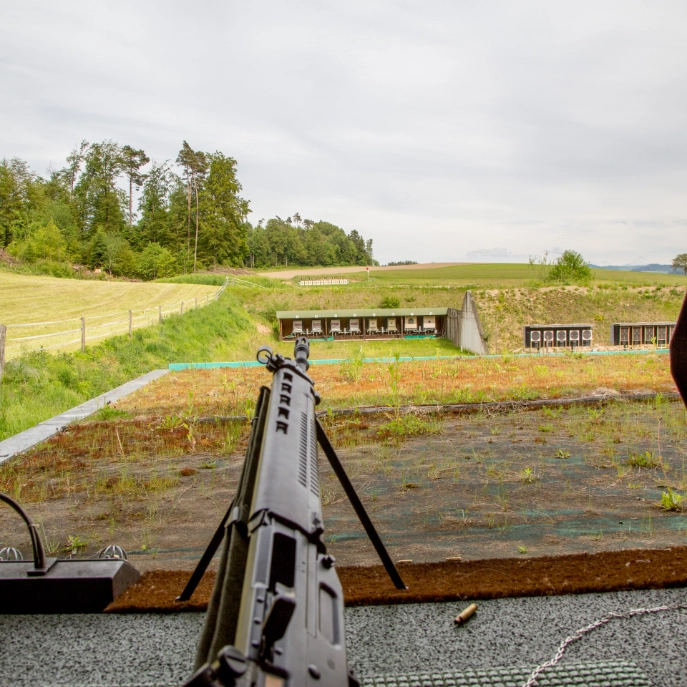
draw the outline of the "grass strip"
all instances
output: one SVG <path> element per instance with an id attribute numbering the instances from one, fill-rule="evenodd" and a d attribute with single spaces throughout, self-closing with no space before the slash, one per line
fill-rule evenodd
<path id="1" fill-rule="evenodd" d="M 190 311 L 183 315 L 175 315 L 154 326 L 136 330 L 131 338 L 125 335 L 111 338 L 96 346 L 88 347 L 85 353 L 66 353 L 52 355 L 44 351 L 26 353 L 14 360 L 8 361 L 0 386 L 0 440 L 16 434 L 144 373 L 166 366 L 173 360 L 193 358 L 220 359 L 229 355 L 254 327 L 253 323 L 228 295 L 223 295 L 218 302 L 201 309 Z"/>

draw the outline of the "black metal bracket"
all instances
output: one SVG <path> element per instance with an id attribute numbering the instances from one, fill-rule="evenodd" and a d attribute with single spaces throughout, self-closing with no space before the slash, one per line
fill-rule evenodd
<path id="1" fill-rule="evenodd" d="M 45 575 L 50 569 L 57 562 L 57 558 L 46 558 L 42 541 L 38 532 L 38 527 L 19 504 L 6 494 L 0 492 L 0 501 L 4 502 L 16 511 L 22 518 L 26 524 L 29 531 L 33 551 L 34 563 L 34 568 L 27 571 L 27 575 L 32 577 Z"/>
<path id="2" fill-rule="evenodd" d="M 687 407 L 687 296 L 686 294 L 670 343 L 670 358 L 671 372 L 682 399 Z"/>
<path id="3" fill-rule="evenodd" d="M 0 493 L 0 501 L 6 503 L 20 515 L 28 527 L 33 550 L 33 563 L 21 561 L 3 561 L 0 565 L 0 614 L 10 613 L 14 614 L 95 613 L 100 612 L 128 587 L 139 580 L 140 574 L 125 560 L 126 556 L 120 548 L 122 556 L 105 557 L 97 560 L 60 560 L 46 556 L 37 527 L 22 507 L 6 494 Z M 106 555 L 107 548 L 98 553 Z M 106 547 L 115 551 L 119 547 Z"/>

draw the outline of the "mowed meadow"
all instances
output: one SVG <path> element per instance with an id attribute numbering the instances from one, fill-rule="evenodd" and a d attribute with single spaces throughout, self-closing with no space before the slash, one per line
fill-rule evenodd
<path id="1" fill-rule="evenodd" d="M 218 290 L 217 286 L 198 284 L 61 279 L 52 277 L 22 275 L 9 272 L 0 272 L 0 323 L 8 327 L 6 351 L 6 359 L 16 358 L 25 350 L 56 347 L 62 350 L 76 350 L 81 342 L 69 344 L 65 342 L 80 338 L 80 317 L 86 318 L 86 336 L 104 338 L 128 331 L 128 310 L 133 311 L 133 328 L 149 325 L 158 321 L 160 305 L 166 315 L 170 310 L 179 311 L 183 300 L 187 309 L 205 305 Z"/>
<path id="2" fill-rule="evenodd" d="M 285 280 L 299 281 L 311 277 L 315 279 L 334 278 L 340 275 L 356 282 L 371 282 L 388 285 L 440 286 L 456 286 L 466 288 L 482 288 L 487 287 L 498 288 L 541 287 L 546 285 L 547 266 L 512 263 L 467 263 L 448 265 L 437 263 L 435 267 L 431 263 L 424 265 L 411 265 L 394 268 L 387 267 L 379 268 L 371 267 L 369 280 L 366 273 L 358 268 L 330 268 L 328 275 L 319 274 L 317 269 L 302 268 L 294 269 L 284 268 Z M 639 286 L 666 285 L 678 285 L 687 286 L 687 276 L 680 274 L 671 274 L 648 272 L 638 272 L 592 268 L 593 283 L 622 284 Z M 265 273 L 279 279 L 280 272 L 270 269 Z M 295 276 L 290 276 L 295 272 L 299 273 Z"/>

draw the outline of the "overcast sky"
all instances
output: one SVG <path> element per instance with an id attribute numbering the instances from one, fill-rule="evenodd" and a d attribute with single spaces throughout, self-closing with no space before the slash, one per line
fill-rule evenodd
<path id="1" fill-rule="evenodd" d="M 21 157 L 43 174 L 50 164 L 59 168 L 76 142 L 110 139 L 144 149 L 154 160 L 174 159 L 184 138 L 195 148 L 235 156 L 245 196 L 251 201 L 251 221 L 299 212 L 303 218 L 324 219 L 373 238 L 377 260 L 527 261 L 528 256 L 574 248 L 595 264 L 666 262 L 687 249 L 687 4 L 683 1 L 552 2 L 370 1 L 224 0 L 117 2 L 33 0 L 0 0 L 0 157 Z"/>

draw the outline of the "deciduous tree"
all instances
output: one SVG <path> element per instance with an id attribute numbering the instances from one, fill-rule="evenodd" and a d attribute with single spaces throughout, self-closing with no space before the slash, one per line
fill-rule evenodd
<path id="1" fill-rule="evenodd" d="M 577 283 L 587 283 L 591 281 L 592 275 L 591 270 L 580 253 L 570 250 L 566 250 L 554 263 L 548 275 L 549 280 L 568 284 Z"/>
<path id="2" fill-rule="evenodd" d="M 673 260 L 672 265 L 675 270 L 679 269 L 683 270 L 684 274 L 687 275 L 687 253 L 677 255 Z"/>

